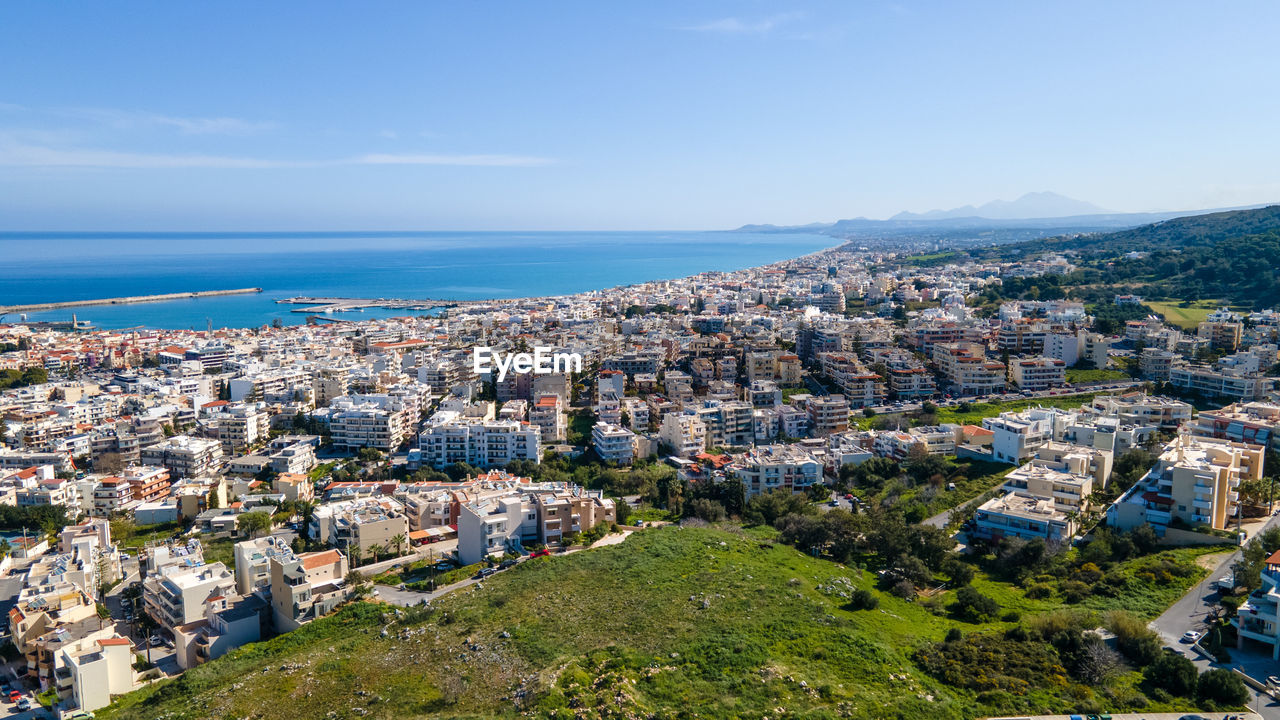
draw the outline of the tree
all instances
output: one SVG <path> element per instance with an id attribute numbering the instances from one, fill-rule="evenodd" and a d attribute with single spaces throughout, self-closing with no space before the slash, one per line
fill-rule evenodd
<path id="1" fill-rule="evenodd" d="M 386 551 L 386 546 L 376 543 L 369 546 L 368 550 L 370 555 L 372 555 L 374 562 L 378 562 L 382 554 Z"/>
<path id="2" fill-rule="evenodd" d="M 749 524 L 763 524 L 772 526 L 776 524 L 779 519 L 791 514 L 809 514 L 813 512 L 812 507 L 805 496 L 794 494 L 784 489 L 777 489 L 772 491 L 755 495 L 748 501 L 744 514 L 744 520 Z"/>
<path id="3" fill-rule="evenodd" d="M 949 608 L 952 614 L 959 619 L 969 622 L 977 623 L 986 621 L 994 617 L 999 611 L 999 605 L 995 600 L 984 595 L 971 586 L 964 586 L 956 593 L 956 600 Z"/>
<path id="4" fill-rule="evenodd" d="M 104 453 L 94 460 L 93 465 L 95 472 L 113 475 L 121 473 L 124 469 L 125 465 L 123 458 L 119 453 Z"/>
<path id="5" fill-rule="evenodd" d="M 237 526 L 239 530 L 250 538 L 255 538 L 266 532 L 269 532 L 272 526 L 272 520 L 269 512 L 259 511 L 252 511 L 243 513 L 237 517 Z"/>
<path id="6" fill-rule="evenodd" d="M 1242 680 L 1233 671 L 1223 668 L 1215 668 L 1201 674 L 1196 685 L 1196 695 L 1203 702 L 1210 702 L 1220 706 L 1244 706 L 1248 701 L 1251 695 Z"/>
<path id="7" fill-rule="evenodd" d="M 1160 653 L 1156 659 L 1144 669 L 1143 676 L 1148 683 L 1175 696 L 1190 696 L 1197 688 L 1197 671 L 1193 661 L 1179 654 L 1169 653 Z"/>
<path id="8" fill-rule="evenodd" d="M 361 462 L 372 463 L 379 462 L 383 456 L 379 450 L 369 447 L 365 447 L 358 450 L 357 457 Z"/>
<path id="9" fill-rule="evenodd" d="M 390 544 L 395 548 L 395 552 L 397 556 L 401 554 L 402 548 L 408 541 L 404 533 L 399 533 L 390 538 Z"/>

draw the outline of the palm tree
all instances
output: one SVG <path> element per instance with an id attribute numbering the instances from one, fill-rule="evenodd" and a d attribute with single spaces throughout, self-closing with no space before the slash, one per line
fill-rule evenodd
<path id="1" fill-rule="evenodd" d="M 403 546 L 407 541 L 407 537 L 402 532 L 394 536 L 390 539 L 390 543 L 395 547 L 396 555 L 400 555 Z"/>
<path id="2" fill-rule="evenodd" d="M 381 554 L 385 553 L 386 547 L 380 544 L 374 544 L 369 547 L 369 551 L 372 555 L 375 562 L 379 561 Z"/>

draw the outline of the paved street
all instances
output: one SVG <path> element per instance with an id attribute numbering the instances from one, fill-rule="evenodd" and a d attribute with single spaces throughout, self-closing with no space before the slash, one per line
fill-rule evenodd
<path id="1" fill-rule="evenodd" d="M 1220 599 L 1220 593 L 1212 587 L 1215 580 L 1231 573 L 1231 566 L 1240 558 L 1240 550 L 1220 554 L 1205 579 L 1190 590 L 1152 623 L 1150 627 L 1158 633 L 1167 646 L 1193 660 L 1201 672 L 1215 667 L 1238 668 L 1259 682 L 1265 682 L 1266 677 L 1280 673 L 1280 664 L 1275 663 L 1270 656 L 1250 646 L 1245 649 L 1228 648 L 1233 660 L 1225 665 L 1213 662 L 1191 649 L 1190 645 L 1181 641 L 1182 634 L 1190 630 L 1204 632 L 1206 619 Z M 1280 702 L 1250 687 L 1254 700 L 1249 705 L 1266 720 L 1280 720 Z M 1251 537 L 1267 529 L 1280 525 L 1280 515 L 1275 515 L 1264 524 L 1252 528 Z"/>

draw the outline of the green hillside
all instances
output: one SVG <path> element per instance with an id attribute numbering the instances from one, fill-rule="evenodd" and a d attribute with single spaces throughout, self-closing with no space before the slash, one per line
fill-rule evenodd
<path id="1" fill-rule="evenodd" d="M 980 261 L 1011 261 L 1058 253 L 1067 255 L 1079 268 L 1071 274 L 1007 279 L 1003 285 L 985 289 L 980 303 L 987 305 L 1009 299 L 1051 299 L 1068 298 L 1108 305 L 1115 294 L 1138 294 L 1150 299 L 1168 301 L 1165 306 L 1211 300 L 1243 309 L 1263 309 L 1280 304 L 1280 205 L 1262 208 L 1183 217 L 1117 232 L 1062 236 L 971 250 L 951 256 L 947 262 Z M 907 258 L 904 264 L 931 264 Z M 1141 257 L 1125 257 L 1132 252 L 1142 253 Z"/>
<path id="2" fill-rule="evenodd" d="M 525 563 L 484 583 L 484 588 L 457 592 L 429 611 L 400 611 L 373 603 L 358 603 L 293 633 L 232 652 L 173 681 L 157 684 L 122 698 L 97 717 L 175 720 L 216 717 L 303 720 L 310 718 L 516 717 L 621 718 L 745 717 L 970 718 L 996 706 L 1008 710 L 1077 708 L 1096 691 L 1063 679 L 1054 648 L 1037 642 L 1001 640 L 1009 618 L 976 624 L 955 619 L 939 608 L 949 592 L 931 602 L 908 602 L 873 589 L 878 608 L 848 610 L 853 590 L 872 588 L 873 573 L 814 558 L 772 540 L 773 531 L 670 527 L 636 533 L 620 545 Z M 1038 658 L 1036 666 L 997 662 L 989 674 L 1011 688 L 987 691 L 984 679 L 967 677 L 961 687 L 943 685 L 949 653 L 967 652 L 967 646 L 939 643 L 952 627 Z M 1025 598 L 1018 587 L 979 575 L 974 586 L 1020 612 L 1044 612 L 1062 606 L 1054 600 Z M 1116 679 L 1122 689 L 1135 683 L 1136 672 Z M 1030 674 L 1031 683 L 1005 678 Z M 915 662 L 927 663 L 934 675 L 926 674 Z"/>

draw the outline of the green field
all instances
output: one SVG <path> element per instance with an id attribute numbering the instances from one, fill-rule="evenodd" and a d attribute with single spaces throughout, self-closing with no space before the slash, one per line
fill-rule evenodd
<path id="1" fill-rule="evenodd" d="M 1066 378 L 1068 383 L 1075 383 L 1096 382 L 1116 380 L 1128 380 L 1132 378 L 1126 373 L 1119 370 L 1077 369 L 1070 368 L 1066 370 Z"/>
<path id="2" fill-rule="evenodd" d="M 97 717 L 177 720 L 214 717 L 302 720 L 310 718 L 525 717 L 582 718 L 725 718 L 779 716 L 812 717 L 961 719 L 991 714 L 994 704 L 1021 712 L 1073 710 L 1094 690 L 1056 678 L 1018 693 L 983 694 L 947 685 L 916 667 L 915 651 L 940 641 L 949 629 L 1003 631 L 1011 622 L 964 623 L 941 611 L 952 592 L 912 603 L 875 589 L 873 572 L 808 556 L 770 540 L 774 531 L 668 527 L 636 533 L 619 545 L 529 562 L 438 601 L 434 609 L 401 611 L 365 601 L 272 641 L 245 646 L 171 681 L 160 682 L 121 698 Z M 973 585 L 1010 609 L 1030 614 L 1063 607 L 1053 596 L 1030 601 L 1019 587 L 979 575 Z M 870 589 L 880 602 L 876 610 L 849 610 L 846 600 L 854 589 Z M 1202 572 L 1163 589 L 1162 602 L 1202 576 Z M 1137 673 L 1127 672 L 1112 682 L 1133 685 Z M 1157 609 L 1145 603 L 1135 610 L 1147 618 Z M 1153 701 L 1146 710 L 1178 709 Z"/>
<path id="3" fill-rule="evenodd" d="M 1189 307 L 1180 307 L 1181 303 L 1176 301 L 1160 302 L 1148 301 L 1143 304 L 1164 316 L 1166 322 L 1180 327 L 1184 329 L 1195 330 L 1200 322 L 1213 311 L 1223 306 L 1223 302 L 1212 300 L 1201 300 L 1191 303 Z"/>
<path id="4" fill-rule="evenodd" d="M 1100 393 L 1084 393 L 1078 394 L 1032 398 L 995 402 L 979 402 L 971 403 L 968 409 L 963 411 L 957 406 L 940 407 L 936 414 L 939 423 L 980 424 L 983 418 L 996 416 L 1003 412 L 1023 410 L 1030 407 L 1077 408 L 1088 403 Z"/>

